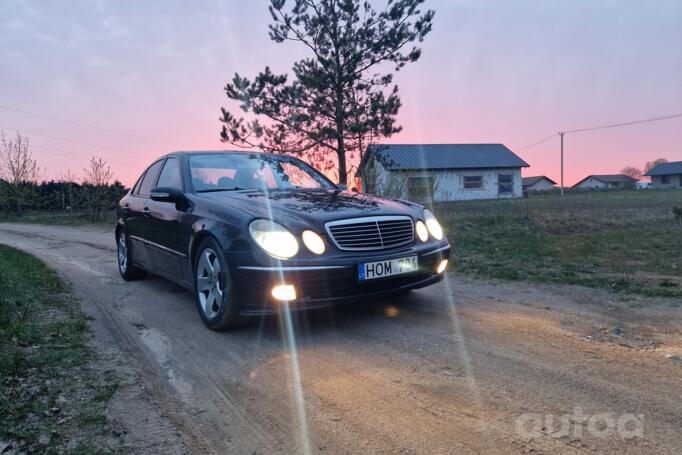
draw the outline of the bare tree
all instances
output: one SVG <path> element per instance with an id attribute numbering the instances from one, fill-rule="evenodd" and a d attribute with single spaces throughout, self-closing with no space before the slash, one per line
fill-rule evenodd
<path id="1" fill-rule="evenodd" d="M 89 167 L 84 168 L 83 189 L 83 195 L 88 208 L 94 221 L 100 220 L 106 210 L 111 204 L 110 197 L 109 184 L 114 177 L 113 173 L 105 160 L 101 158 L 95 159 L 93 156 L 90 160 Z"/>
<path id="2" fill-rule="evenodd" d="M 63 211 L 65 212 L 73 207 L 74 203 L 74 187 L 76 180 L 76 176 L 71 173 L 70 169 L 67 169 L 66 173 L 62 173 L 57 180 L 59 184 L 59 197 L 61 206 Z"/>
<path id="3" fill-rule="evenodd" d="M 635 167 L 631 166 L 627 166 L 621 170 L 621 173 L 637 180 L 641 179 L 642 175 L 643 174 L 641 170 Z"/>
<path id="4" fill-rule="evenodd" d="M 652 161 L 646 162 L 645 166 L 644 167 L 644 173 L 648 172 L 652 169 L 659 164 L 667 163 L 668 161 L 667 159 L 663 158 L 659 158 Z"/>
<path id="5" fill-rule="evenodd" d="M 29 141 L 27 137 L 23 136 L 17 131 L 15 139 L 8 139 L 2 130 L 0 134 L 0 178 L 7 182 L 7 189 L 8 193 L 5 197 L 14 203 L 17 216 L 21 216 L 25 205 L 28 204 L 33 196 L 33 187 L 31 184 L 37 181 L 40 175 L 40 169 L 29 148 Z"/>
<path id="6" fill-rule="evenodd" d="M 363 192 L 371 194 L 380 195 L 386 197 L 400 199 L 408 199 L 408 190 L 407 179 L 403 173 L 395 173 L 389 174 L 381 172 L 377 165 L 371 165 L 364 168 L 363 173 L 363 182 L 365 185 Z"/>

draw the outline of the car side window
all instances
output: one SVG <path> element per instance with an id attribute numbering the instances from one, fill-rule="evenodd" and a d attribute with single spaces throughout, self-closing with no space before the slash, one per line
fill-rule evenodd
<path id="1" fill-rule="evenodd" d="M 141 183 L 144 177 L 144 172 L 138 179 L 135 184 L 131 192 L 131 194 L 136 195 L 138 194 Z"/>
<path id="2" fill-rule="evenodd" d="M 180 172 L 179 163 L 178 159 L 172 157 L 167 159 L 161 172 L 156 186 L 161 187 L 171 187 L 179 189 L 182 189 L 181 178 Z"/>
<path id="3" fill-rule="evenodd" d="M 137 195 L 145 197 L 149 197 L 151 191 L 154 187 L 161 168 L 165 160 L 158 161 L 148 168 L 143 179 L 141 183 Z"/>

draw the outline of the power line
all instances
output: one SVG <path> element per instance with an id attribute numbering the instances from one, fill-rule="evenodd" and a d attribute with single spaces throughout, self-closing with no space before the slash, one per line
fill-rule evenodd
<path id="1" fill-rule="evenodd" d="M 658 121 L 682 117 L 682 113 L 675 114 L 650 118 L 618 123 L 584 128 L 562 131 L 558 133 L 554 133 L 548 136 L 531 143 L 518 149 L 519 152 L 537 146 L 550 140 L 558 134 L 565 133 L 563 134 L 583 132 L 601 129 L 613 128 L 638 124 Z"/>
<path id="2" fill-rule="evenodd" d="M 561 183 L 561 194 L 564 195 L 564 134 L 577 133 L 603 129 L 613 128 L 634 125 L 644 123 L 660 121 L 682 117 L 682 113 L 668 115 L 623 122 L 597 126 L 570 130 L 566 130 L 558 132 L 560 139 Z M 534 142 L 517 150 L 520 151 L 539 145 L 555 137 L 556 133 Z"/>
<path id="3" fill-rule="evenodd" d="M 66 154 L 60 152 L 56 152 L 42 149 L 38 147 L 31 146 L 31 151 L 37 153 L 42 154 L 46 154 L 55 156 L 64 157 L 74 158 L 78 160 L 81 160 L 85 162 L 90 160 L 90 157 L 81 156 Z M 112 163 L 121 164 L 125 163 L 119 163 L 111 161 Z M 107 160 L 108 164 L 110 161 Z"/>
<path id="4" fill-rule="evenodd" d="M 554 133 L 544 138 L 538 140 L 516 150 L 519 151 L 519 152 L 536 146 L 548 141 L 556 137 L 556 133 Z"/>
<path id="5" fill-rule="evenodd" d="M 39 153 L 68 157 L 89 161 L 93 156 L 51 147 L 40 145 L 31 145 L 29 150 Z M 104 159 L 109 163 L 122 165 L 126 166 L 143 167 L 147 165 L 145 164 L 128 162 L 126 161 L 121 161 L 113 159 Z"/>
<path id="6" fill-rule="evenodd" d="M 0 126 L 0 129 L 5 129 L 14 131 L 18 132 L 22 131 L 32 135 L 49 138 L 51 139 L 83 145 L 122 153 L 139 155 L 139 153 L 135 153 L 130 151 L 112 147 L 80 141 L 72 139 L 49 135 L 29 130 L 24 129 L 20 130 L 15 128 Z"/>
<path id="7" fill-rule="evenodd" d="M 147 137 L 140 135 L 94 125 L 61 118 L 54 116 L 30 111 L 10 106 L 0 105 L 0 109 L 10 111 L 31 115 L 57 121 L 64 123 L 93 129 L 107 132 L 136 138 L 151 141 L 167 143 L 171 143 L 170 141 Z"/>
<path id="8" fill-rule="evenodd" d="M 564 131 L 564 133 L 573 133 L 589 131 L 601 129 L 613 128 L 643 123 L 652 122 L 670 119 L 675 118 L 682 117 L 682 113 L 670 115 L 651 118 L 638 120 L 619 123 L 599 126 L 577 129 Z"/>

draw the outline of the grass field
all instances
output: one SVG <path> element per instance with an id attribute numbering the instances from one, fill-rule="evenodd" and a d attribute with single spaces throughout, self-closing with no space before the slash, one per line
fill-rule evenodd
<path id="1" fill-rule="evenodd" d="M 573 284 L 610 289 L 619 292 L 678 298 L 682 296 L 682 225 L 675 221 L 672 211 L 673 206 L 682 207 L 682 191 L 678 190 L 650 191 L 599 191 L 583 193 L 569 193 L 562 199 L 557 193 L 534 195 L 528 199 L 440 203 L 433 208 L 454 246 L 452 261 L 455 270 L 480 276 L 516 280 Z"/>
<path id="2" fill-rule="evenodd" d="M 0 453 L 9 448 L 11 453 L 110 453 L 119 451 L 119 438 L 112 437 L 105 415 L 106 404 L 118 387 L 118 381 L 113 371 L 95 367 L 96 356 L 87 343 L 89 333 L 86 319 L 64 285 L 55 273 L 33 256 L 0 244 Z"/>

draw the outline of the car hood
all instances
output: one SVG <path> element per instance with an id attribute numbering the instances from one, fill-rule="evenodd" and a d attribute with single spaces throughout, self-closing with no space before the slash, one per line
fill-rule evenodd
<path id="1" fill-rule="evenodd" d="M 337 190 L 279 190 L 277 191 L 240 191 L 205 193 L 200 195 L 212 200 L 244 211 L 252 214 L 257 218 L 272 218 L 276 221 L 285 224 L 296 221 L 311 224 L 317 224 L 335 220 L 368 216 L 387 215 L 407 215 L 415 218 L 421 215 L 421 206 L 405 201 L 384 198 L 362 193 Z"/>

